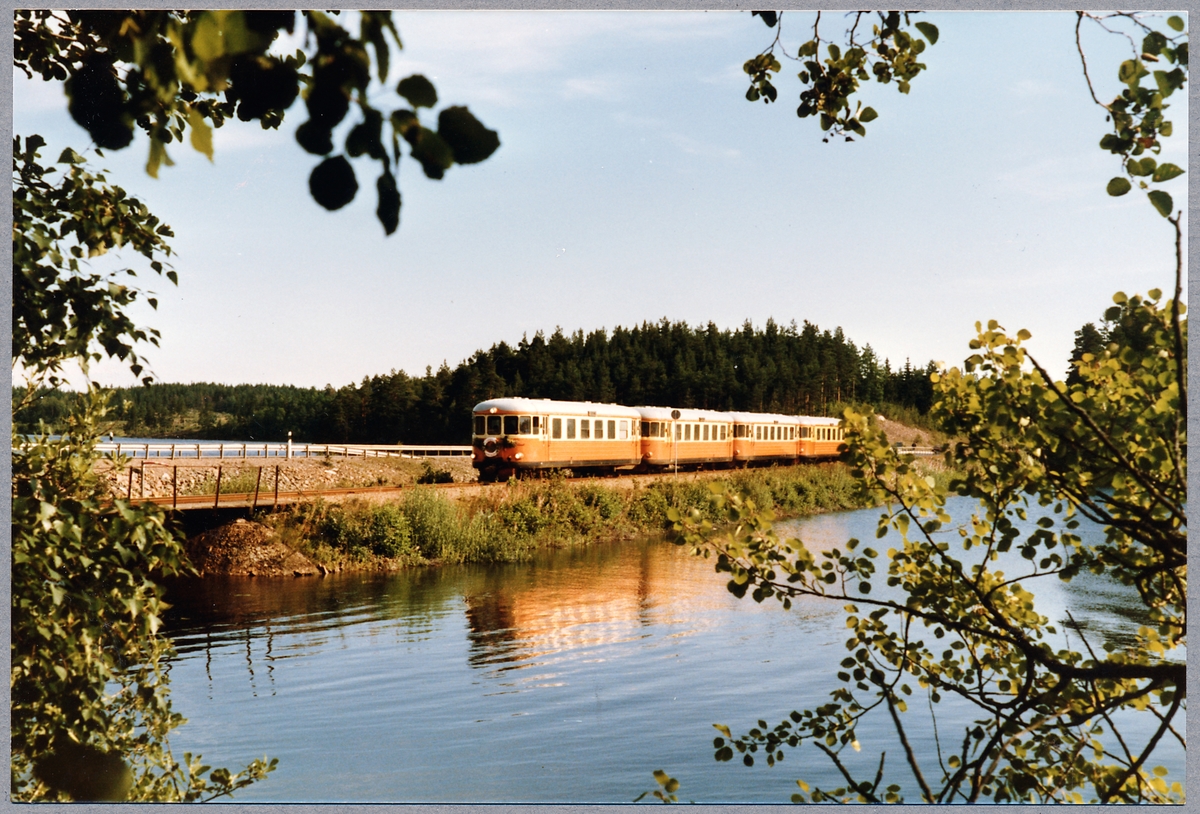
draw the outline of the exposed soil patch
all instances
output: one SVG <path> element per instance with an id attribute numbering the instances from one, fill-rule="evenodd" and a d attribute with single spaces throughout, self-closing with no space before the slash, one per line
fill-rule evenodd
<path id="1" fill-rule="evenodd" d="M 891 443 L 900 443 L 905 446 L 911 446 L 928 447 L 937 445 L 934 435 L 928 431 L 906 425 L 886 418 L 881 415 L 876 415 L 875 420 L 878 425 L 884 432 Z"/>
<path id="2" fill-rule="evenodd" d="M 273 530 L 261 524 L 242 520 L 237 521 L 203 533 L 187 541 L 185 545 L 189 556 L 201 575 L 268 576 L 305 576 L 325 573 L 325 569 L 279 540 Z"/>

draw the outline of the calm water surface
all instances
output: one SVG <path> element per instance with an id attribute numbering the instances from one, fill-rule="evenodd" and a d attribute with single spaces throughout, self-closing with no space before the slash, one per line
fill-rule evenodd
<path id="1" fill-rule="evenodd" d="M 520 566 L 427 568 L 387 576 L 351 575 L 294 579 L 207 579 L 171 588 L 168 626 L 179 653 L 170 670 L 176 709 L 190 720 L 172 738 L 174 752 L 202 752 L 207 763 L 235 768 L 267 753 L 281 762 L 269 779 L 238 795 L 238 800 L 451 802 L 460 801 L 626 802 L 655 785 L 651 772 L 661 767 L 682 781 L 681 800 L 787 802 L 799 777 L 831 788 L 841 783 L 824 756 L 805 745 L 773 768 L 712 761 L 713 722 L 744 732 L 762 716 L 772 726 L 792 711 L 826 702 L 847 634 L 840 603 L 803 601 L 786 613 L 778 604 L 735 600 L 708 562 L 662 542 L 640 542 L 548 554 Z M 1057 587 L 1039 594 L 1039 610 L 1058 619 L 1066 606 L 1098 636 L 1121 624 L 1128 598 L 1100 586 Z M 873 537 L 877 510 L 808 518 L 787 528 L 814 548 Z M 862 772 L 873 776 L 880 749 L 901 756 L 889 723 L 880 718 L 878 729 L 860 730 Z M 934 754 L 933 734 L 922 702 L 912 704 L 912 737 L 919 754 Z M 943 706 L 938 722 L 944 737 L 971 718 L 969 711 Z M 1182 780 L 1181 754 L 1164 762 Z M 907 775 L 895 770 L 893 782 L 908 783 Z"/>

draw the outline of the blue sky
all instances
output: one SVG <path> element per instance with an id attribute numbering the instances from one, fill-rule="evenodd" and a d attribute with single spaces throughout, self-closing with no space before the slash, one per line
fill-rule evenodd
<path id="1" fill-rule="evenodd" d="M 938 13 L 923 15 L 941 31 L 907 97 L 891 86 L 870 85 L 861 96 L 880 113 L 863 140 L 823 143 L 815 121 L 795 117 L 799 66 L 785 59 L 778 104 L 748 103 L 742 63 L 768 44 L 774 32 L 740 12 L 396 12 L 404 47 L 388 84 L 420 71 L 436 82 L 441 105 L 465 104 L 501 137 L 501 148 L 483 164 L 452 168 L 441 182 L 427 180 L 416 163 L 405 157 L 399 176 L 403 205 L 400 230 L 386 238 L 374 216 L 373 167 L 363 159 L 358 200 L 335 214 L 321 209 L 307 194 L 307 175 L 316 162 L 291 137 L 306 115 L 297 102 L 279 133 L 235 121 L 216 132 L 214 163 L 181 144 L 157 181 L 145 175 L 146 141 L 93 161 L 174 227 L 180 286 L 152 279 L 161 306 L 138 317 L 163 332 L 163 347 L 145 349 L 159 380 L 340 386 L 395 369 L 419 376 L 427 366 L 454 365 L 478 349 L 542 331 L 608 328 L 665 318 L 734 329 L 747 320 L 837 327 L 893 363 L 962 362 L 977 319 L 1031 330 L 1033 353 L 1051 369 L 1064 371 L 1076 328 L 1099 318 L 1117 289 L 1132 293 L 1173 285 L 1173 230 L 1138 193 L 1114 200 L 1103 192 L 1119 161 L 1096 146 L 1107 125 L 1088 95 L 1075 48 L 1073 13 Z M 52 155 L 69 145 L 82 152 L 89 139 L 68 117 L 61 87 L 14 75 L 14 132 L 45 135 Z M 1129 48 L 1121 39 L 1085 29 L 1089 63 L 1102 100 L 1117 93 L 1116 68 Z M 1186 100 L 1175 97 L 1173 142 L 1160 158 L 1187 167 Z M 793 11 L 783 17 L 783 42 L 793 54 L 813 18 Z M 117 365 L 101 365 L 95 378 L 116 386 L 135 381 Z M 1186 176 L 1168 186 L 1177 207 L 1187 207 Z M 846 28 L 839 13 L 825 13 L 824 32 Z M 386 107 L 390 90 L 375 91 Z"/>

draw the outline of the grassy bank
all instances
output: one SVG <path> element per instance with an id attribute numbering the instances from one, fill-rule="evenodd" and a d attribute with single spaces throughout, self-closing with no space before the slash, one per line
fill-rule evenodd
<path id="1" fill-rule="evenodd" d="M 345 568 L 391 568 L 444 563 L 495 563 L 524 561 L 539 549 L 574 546 L 658 532 L 664 528 L 668 508 L 691 509 L 712 513 L 707 480 L 661 481 L 618 485 L 552 479 L 544 481 L 520 481 L 455 504 L 431 489 L 414 489 L 397 502 L 384 504 L 362 502 L 306 504 L 264 518 L 288 544 L 322 565 Z M 746 487 L 759 507 L 773 510 L 780 519 L 864 507 L 847 469 L 841 463 L 731 472 L 726 479 L 736 487 Z"/>

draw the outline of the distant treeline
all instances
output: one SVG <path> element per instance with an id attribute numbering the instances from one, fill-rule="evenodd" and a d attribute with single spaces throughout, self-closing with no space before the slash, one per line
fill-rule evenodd
<path id="1" fill-rule="evenodd" d="M 469 415 L 474 404 L 490 398 L 512 396 L 733 410 L 829 415 L 844 403 L 890 404 L 923 415 L 931 405 L 932 389 L 928 376 L 934 364 L 914 368 L 907 362 L 895 371 L 867 345 L 860 350 L 840 329 L 822 331 L 811 323 L 781 327 L 770 319 L 760 331 L 747 321 L 739 331 L 721 331 L 711 324 L 702 328 L 665 320 L 636 327 L 567 335 L 558 329 L 547 339 L 540 333 L 513 346 L 503 342 L 476 353 L 452 370 L 447 365 L 416 378 L 401 371 L 366 378 L 358 385 L 324 389 L 271 385 L 164 384 L 114 389 L 110 417 L 118 434 L 280 441 L 291 431 L 297 440 L 330 443 L 468 443 Z M 57 428 L 67 411 L 71 394 L 47 390 L 35 404 L 14 417 L 18 431 L 30 431 L 40 419 Z"/>

